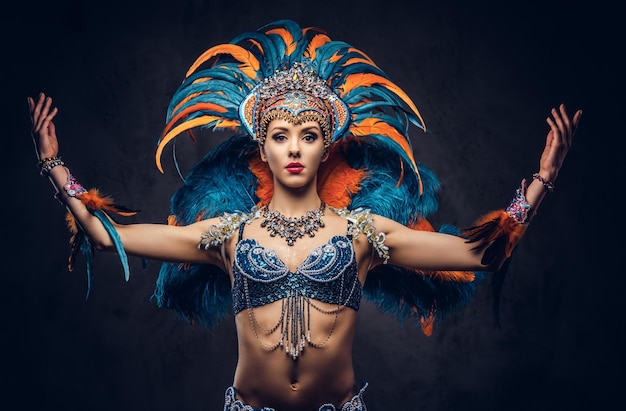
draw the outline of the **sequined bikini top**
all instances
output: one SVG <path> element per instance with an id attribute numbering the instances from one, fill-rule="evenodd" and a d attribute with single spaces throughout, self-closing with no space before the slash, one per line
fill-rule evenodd
<path id="1" fill-rule="evenodd" d="M 321 348 L 330 340 L 339 318 L 340 312 L 347 307 L 358 311 L 363 287 L 359 283 L 356 259 L 352 241 L 363 233 L 384 263 L 389 260 L 389 250 L 385 243 L 385 232 L 376 233 L 369 209 L 348 210 L 344 208 L 330 208 L 335 212 L 346 219 L 348 223 L 346 235 L 335 235 L 326 243 L 311 250 L 305 260 L 292 273 L 275 252 L 262 246 L 254 239 L 242 239 L 245 225 L 262 216 L 261 209 L 254 207 L 250 213 L 224 213 L 216 224 L 212 225 L 202 234 L 198 247 L 202 250 L 223 245 L 224 241 L 239 231 L 233 263 L 233 273 L 234 281 L 232 291 L 233 309 L 235 314 L 247 309 L 251 326 L 257 340 L 264 349 L 270 351 L 281 348 L 296 361 L 306 346 Z M 311 309 L 334 318 L 325 339 L 314 339 L 311 330 Z M 256 320 L 255 308 L 277 301 L 281 302 L 280 314 L 275 323 L 269 327 Z M 334 308 L 328 308 L 318 305 L 318 301 L 333 304 Z M 275 333 L 279 333 L 271 344 L 267 340 Z"/>
<path id="2" fill-rule="evenodd" d="M 341 306 L 346 306 L 358 311 L 361 297 L 361 285 L 358 279 L 357 267 L 351 234 L 334 236 L 326 243 L 311 250 L 305 260 L 292 273 L 275 251 L 262 246 L 254 239 L 241 239 L 246 223 L 239 226 L 239 240 L 236 246 L 233 267 L 234 282 L 232 292 L 234 313 L 236 314 L 245 309 L 259 307 L 276 301 L 299 296 Z M 348 233 L 353 223 L 349 221 Z"/>

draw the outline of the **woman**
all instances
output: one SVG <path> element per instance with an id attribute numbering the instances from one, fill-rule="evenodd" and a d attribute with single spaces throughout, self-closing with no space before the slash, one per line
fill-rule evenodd
<path id="1" fill-rule="evenodd" d="M 60 157 L 54 122 L 57 111 L 46 94 L 29 100 L 34 140 L 42 173 L 50 178 L 59 199 L 69 210 L 75 253 L 80 249 L 89 255 L 93 249 L 118 252 L 127 271 L 127 254 L 164 261 L 154 295 L 159 306 L 174 309 L 189 321 L 199 320 L 211 327 L 232 307 L 237 331 L 239 356 L 232 387 L 226 390 L 225 410 L 366 410 L 363 395 L 367 384 L 357 385 L 352 362 L 352 350 L 357 314 L 362 293 L 387 310 L 418 321 L 427 334 L 444 315 L 466 303 L 483 271 L 497 271 L 510 256 L 547 191 L 552 190 L 582 113 L 579 109 L 571 118 L 562 104 L 550 112 L 545 150 L 530 184 L 524 180 L 507 209 L 492 211 L 463 232 L 451 227 L 437 233 L 425 218 L 437 209 L 434 194 L 438 186 L 435 176 L 414 160 L 407 133 L 409 123 L 426 130 L 416 106 L 364 53 L 342 42 L 332 41 L 321 29 L 300 27 L 292 21 L 278 21 L 207 50 L 192 66 L 171 101 L 167 123 L 157 151 L 158 168 L 163 147 L 180 134 L 198 127 L 235 130 L 238 134 L 212 151 L 190 172 L 180 190 L 173 196 L 170 224 L 119 224 L 104 212 L 132 213 L 78 183 Z"/>

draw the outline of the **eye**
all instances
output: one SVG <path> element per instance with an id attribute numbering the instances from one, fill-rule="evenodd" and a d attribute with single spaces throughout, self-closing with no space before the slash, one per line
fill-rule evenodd
<path id="1" fill-rule="evenodd" d="M 286 140 L 287 138 L 285 135 L 280 132 L 276 132 L 276 133 L 271 134 L 271 139 L 277 142 L 281 142 Z"/>
<path id="2" fill-rule="evenodd" d="M 320 136 L 316 133 L 312 132 L 308 132 L 303 136 L 303 140 L 307 142 L 312 142 L 316 141 L 319 137 Z"/>

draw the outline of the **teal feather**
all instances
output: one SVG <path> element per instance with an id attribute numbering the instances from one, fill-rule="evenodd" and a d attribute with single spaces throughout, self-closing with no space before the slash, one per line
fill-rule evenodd
<path id="1" fill-rule="evenodd" d="M 250 51 L 261 64 L 259 69 L 262 78 L 268 77 L 274 73 L 277 68 L 274 63 L 281 60 L 280 56 L 284 53 L 284 42 L 277 42 L 262 33 L 256 32 L 246 32 L 234 38 L 231 43 L 240 45 Z M 260 46 L 258 46 L 251 41 L 257 42 Z"/>
<path id="2" fill-rule="evenodd" d="M 84 257 L 86 265 L 87 285 L 86 299 L 90 297 L 93 284 L 93 270 L 94 250 L 92 245 L 84 231 L 79 227 L 72 240 L 72 246 L 73 252 L 70 258 L 72 266 L 75 258 L 75 252 L 80 251 Z M 126 281 L 128 281 L 130 272 L 129 269 L 128 259 L 118 234 L 105 212 L 101 210 L 95 210 L 88 207 L 88 211 L 100 221 L 113 242 L 123 267 Z M 122 206 L 119 209 L 133 211 Z"/>
<path id="3" fill-rule="evenodd" d="M 183 184 L 171 198 L 170 213 L 176 217 L 179 226 L 195 222 L 199 216 L 203 219 L 219 216 L 225 212 L 248 211 L 257 203 L 258 199 L 254 193 L 257 183 L 256 179 L 248 167 L 250 156 L 258 155 L 257 144 L 247 136 L 234 136 L 220 144 L 207 154 L 186 176 Z M 161 267 L 153 295 L 153 299 L 159 307 L 171 309 L 187 321 L 199 321 L 208 328 L 212 328 L 227 314 L 231 312 L 232 300 L 230 293 L 230 280 L 227 274 L 215 266 L 206 264 L 192 264 L 187 268 L 177 264 L 164 263 Z"/>
<path id="4" fill-rule="evenodd" d="M 301 56 L 293 52 L 290 56 L 286 55 L 286 50 L 289 45 L 285 44 L 282 38 L 275 34 L 270 34 L 267 36 L 274 41 L 277 47 L 277 53 L 275 62 L 278 62 L 279 66 L 275 66 L 275 69 L 283 65 L 291 66 L 295 61 L 299 61 Z M 291 35 L 294 42 L 299 42 L 302 38 L 302 29 L 297 22 L 289 20 L 278 20 L 261 27 L 259 30 L 265 32 L 274 29 L 286 29 Z"/>
<path id="5" fill-rule="evenodd" d="M 314 67 L 316 67 L 318 74 L 321 78 L 329 80 L 329 86 L 334 89 L 338 89 L 345 78 L 342 65 L 343 60 L 333 61 L 330 59 L 337 54 L 339 55 L 347 53 L 349 56 L 360 57 L 361 54 L 354 51 L 350 52 L 351 45 L 342 41 L 330 41 L 317 49 L 316 57 L 313 61 Z"/>
<path id="6" fill-rule="evenodd" d="M 114 244 L 116 250 L 122 264 L 124 271 L 125 280 L 129 282 L 129 277 L 130 275 L 128 259 L 122 243 L 120 238 L 111 221 L 105 212 L 101 210 L 90 210 L 94 216 L 98 218 L 109 235 Z"/>
<path id="7" fill-rule="evenodd" d="M 94 258 L 93 248 L 90 243 L 84 232 L 80 228 L 74 235 L 72 239 L 72 246 L 73 252 L 70 258 L 72 264 L 76 256 L 75 253 L 80 251 L 84 257 L 86 261 L 87 292 L 85 297 L 86 301 L 90 296 L 92 287 L 93 279 L 93 256 Z"/>

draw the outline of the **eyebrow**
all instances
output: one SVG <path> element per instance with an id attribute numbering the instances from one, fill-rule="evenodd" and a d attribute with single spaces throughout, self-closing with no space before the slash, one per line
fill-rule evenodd
<path id="1" fill-rule="evenodd" d="M 310 126 L 305 128 L 304 128 L 300 131 L 305 132 L 313 131 L 322 132 L 321 128 L 318 126 Z M 272 131 L 286 131 L 290 128 L 286 127 L 280 126 L 276 126 L 270 129 Z"/>
<path id="2" fill-rule="evenodd" d="M 321 132 L 321 128 L 317 126 L 308 126 L 310 127 L 303 128 L 301 131 L 305 132 L 312 131 L 317 131 Z"/>

